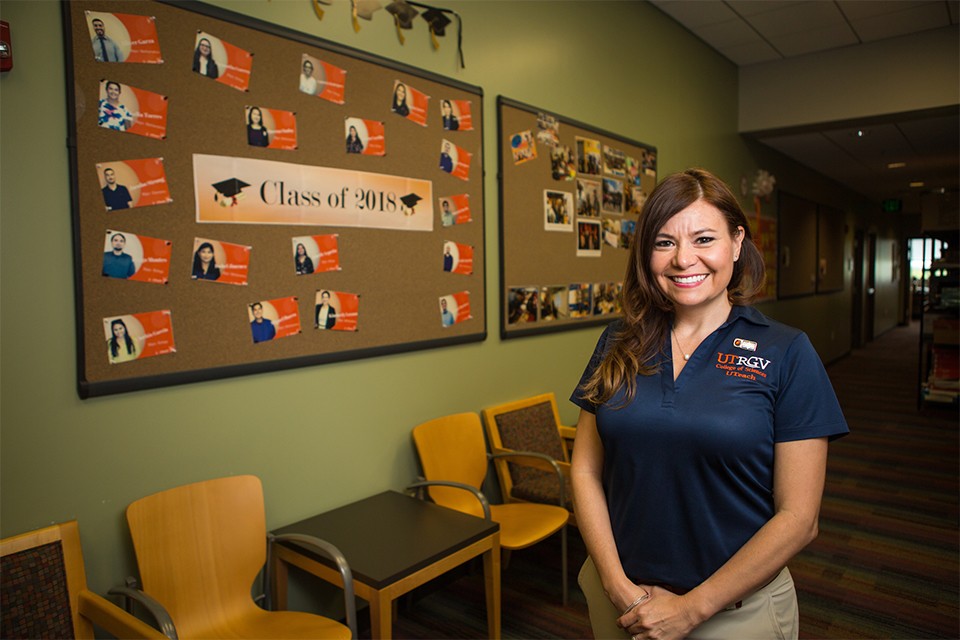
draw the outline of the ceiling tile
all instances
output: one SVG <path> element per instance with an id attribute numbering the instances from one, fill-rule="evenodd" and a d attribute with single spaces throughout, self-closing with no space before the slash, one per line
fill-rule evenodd
<path id="1" fill-rule="evenodd" d="M 725 3 L 714 0 L 650 0 L 652 4 L 682 24 L 689 29 L 693 30 L 700 26 L 735 19 L 736 15 Z"/>
<path id="2" fill-rule="evenodd" d="M 783 4 L 773 2 L 769 3 L 776 8 L 746 17 L 747 22 L 765 38 L 772 40 L 779 35 L 810 31 L 823 28 L 849 28 L 846 21 L 834 2 L 810 2 Z"/>
<path id="3" fill-rule="evenodd" d="M 934 2 L 912 7 L 899 11 L 872 16 L 852 21 L 853 26 L 860 38 L 864 42 L 871 42 L 883 39 L 941 27 L 950 26 L 949 17 L 943 2 Z"/>
<path id="4" fill-rule="evenodd" d="M 723 22 L 701 26 L 694 30 L 695 34 L 716 49 L 722 50 L 726 47 L 750 43 L 760 40 L 755 32 L 740 19 L 734 19 Z"/>
<path id="5" fill-rule="evenodd" d="M 847 26 L 827 26 L 813 30 L 779 35 L 771 39 L 773 46 L 786 57 L 797 56 L 841 47 L 859 44 L 856 37 Z"/>
<path id="6" fill-rule="evenodd" d="M 783 56 L 763 40 L 757 39 L 751 42 L 724 47 L 720 52 L 729 59 L 739 66 L 743 66 L 783 59 Z"/>
<path id="7" fill-rule="evenodd" d="M 943 0 L 837 0 L 836 4 L 847 18 L 851 22 L 875 16 L 893 13 L 925 5 L 938 5 L 941 10 L 945 9 Z"/>

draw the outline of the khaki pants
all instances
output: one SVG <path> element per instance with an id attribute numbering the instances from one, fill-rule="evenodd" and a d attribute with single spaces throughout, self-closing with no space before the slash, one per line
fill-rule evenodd
<path id="1" fill-rule="evenodd" d="M 740 609 L 722 610 L 692 631 L 688 638 L 692 640 L 797 640 L 799 632 L 798 610 L 795 589 L 789 570 L 785 567 L 770 583 L 744 599 Z M 588 557 L 580 572 L 578 581 L 587 601 L 592 629 L 596 640 L 623 640 L 630 635 L 615 624 L 620 613 L 607 598 L 592 559 Z"/>

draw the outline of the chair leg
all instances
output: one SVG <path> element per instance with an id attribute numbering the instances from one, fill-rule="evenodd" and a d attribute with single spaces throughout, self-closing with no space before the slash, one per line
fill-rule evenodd
<path id="1" fill-rule="evenodd" d="M 561 563 L 562 569 L 562 603 L 565 608 L 568 604 L 568 571 L 567 534 L 568 525 L 564 525 L 561 531 L 561 547 L 562 559 Z"/>

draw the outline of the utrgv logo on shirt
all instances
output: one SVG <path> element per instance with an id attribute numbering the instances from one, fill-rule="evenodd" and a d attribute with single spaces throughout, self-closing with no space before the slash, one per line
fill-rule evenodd
<path id="1" fill-rule="evenodd" d="M 716 368 L 725 371 L 726 376 L 757 380 L 758 377 L 762 378 L 766 378 L 765 370 L 771 364 L 770 360 L 762 358 L 758 356 L 747 356 L 718 352 Z"/>

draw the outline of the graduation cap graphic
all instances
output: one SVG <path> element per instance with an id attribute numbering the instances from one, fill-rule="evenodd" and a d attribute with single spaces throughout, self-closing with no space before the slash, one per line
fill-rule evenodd
<path id="1" fill-rule="evenodd" d="M 453 22 L 445 15 L 443 10 L 431 7 L 421 14 L 423 18 L 429 25 L 431 32 L 437 36 L 445 36 L 445 28 Z"/>
<path id="2" fill-rule="evenodd" d="M 422 197 L 415 193 L 411 193 L 401 197 L 400 199 L 403 205 L 403 211 L 405 215 L 413 215 L 415 212 L 415 207 Z"/>
<path id="3" fill-rule="evenodd" d="M 242 180 L 235 178 L 231 178 L 211 185 L 216 191 L 213 198 L 222 206 L 236 206 L 244 195 L 241 190 L 250 185 Z"/>
<path id="4" fill-rule="evenodd" d="M 414 8 L 404 0 L 395 0 L 386 7 L 387 11 L 393 15 L 399 28 L 408 29 L 412 29 L 412 20 L 419 14 L 418 10 Z"/>
<path id="5" fill-rule="evenodd" d="M 352 0 L 352 10 L 353 26 L 355 31 L 359 33 L 360 27 L 358 17 L 367 20 L 372 20 L 374 13 L 383 7 L 378 0 Z"/>

